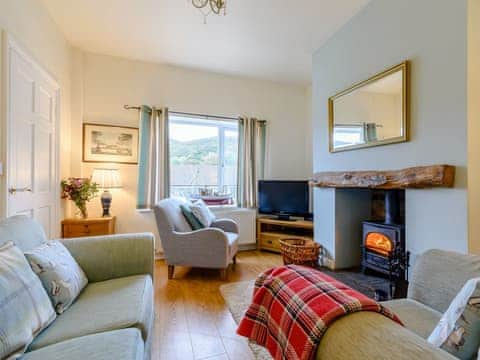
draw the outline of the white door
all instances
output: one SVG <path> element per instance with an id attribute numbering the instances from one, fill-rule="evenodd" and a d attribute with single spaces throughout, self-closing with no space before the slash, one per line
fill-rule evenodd
<path id="1" fill-rule="evenodd" d="M 7 94 L 8 98 L 7 123 L 8 134 L 7 147 L 7 216 L 22 214 L 32 217 L 42 224 L 49 238 L 56 236 L 58 193 L 58 186 L 56 172 L 56 135 L 57 97 L 58 87 L 45 71 L 16 46 L 9 42 L 8 51 L 8 77 Z"/>

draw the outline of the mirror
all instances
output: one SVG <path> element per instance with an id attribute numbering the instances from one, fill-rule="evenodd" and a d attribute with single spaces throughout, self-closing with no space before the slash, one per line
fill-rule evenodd
<path id="1" fill-rule="evenodd" d="M 349 88 L 329 98 L 329 122 L 330 152 L 336 152 L 408 141 L 409 106 L 409 65 L 406 61 Z"/>

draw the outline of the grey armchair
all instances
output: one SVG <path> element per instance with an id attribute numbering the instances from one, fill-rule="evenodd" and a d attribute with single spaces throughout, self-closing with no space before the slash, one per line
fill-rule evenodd
<path id="1" fill-rule="evenodd" d="M 192 267 L 220 269 L 222 280 L 226 279 L 228 267 L 230 263 L 236 264 L 236 256 L 238 249 L 238 226 L 234 221 L 227 219 L 221 219 L 217 220 L 208 228 L 192 231 L 189 225 L 183 215 L 180 206 L 182 202 L 176 199 L 169 198 L 160 201 L 154 208 L 157 224 L 168 268 L 168 278 L 173 279 L 175 266 L 188 266 Z"/>

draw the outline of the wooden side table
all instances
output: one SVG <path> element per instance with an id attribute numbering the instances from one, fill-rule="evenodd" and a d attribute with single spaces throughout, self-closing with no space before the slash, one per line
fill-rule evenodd
<path id="1" fill-rule="evenodd" d="M 115 221 L 116 219 L 114 215 L 113 217 L 104 217 L 96 218 L 78 219 L 76 218 L 64 219 L 61 224 L 62 232 L 62 238 L 66 238 L 81 237 L 90 236 L 109 235 L 115 233 Z"/>

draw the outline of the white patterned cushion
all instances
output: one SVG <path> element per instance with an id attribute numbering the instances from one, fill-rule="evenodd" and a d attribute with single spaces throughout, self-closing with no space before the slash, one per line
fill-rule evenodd
<path id="1" fill-rule="evenodd" d="M 210 210 L 203 200 L 200 199 L 196 201 L 190 206 L 190 209 L 196 218 L 206 227 L 210 227 L 213 222 L 214 222 L 216 218 L 212 211 Z"/>
<path id="2" fill-rule="evenodd" d="M 49 298 L 39 279 L 33 272 L 23 254 L 11 241 L 0 247 L 0 358 L 4 359 L 24 352 L 35 336 L 45 328 L 55 319 L 56 315 Z"/>
<path id="3" fill-rule="evenodd" d="M 480 278 L 475 278 L 467 281 L 461 290 L 453 300 L 450 305 L 429 337 L 428 341 L 435 346 L 440 347 L 444 350 L 461 359 L 471 359 L 476 358 L 480 345 Z"/>
<path id="4" fill-rule="evenodd" d="M 25 254 L 33 270 L 41 280 L 52 302 L 57 313 L 60 314 L 69 307 L 88 283 L 88 279 L 83 271 L 64 245 L 57 241 L 48 241 L 48 242 L 26 253 Z"/>

